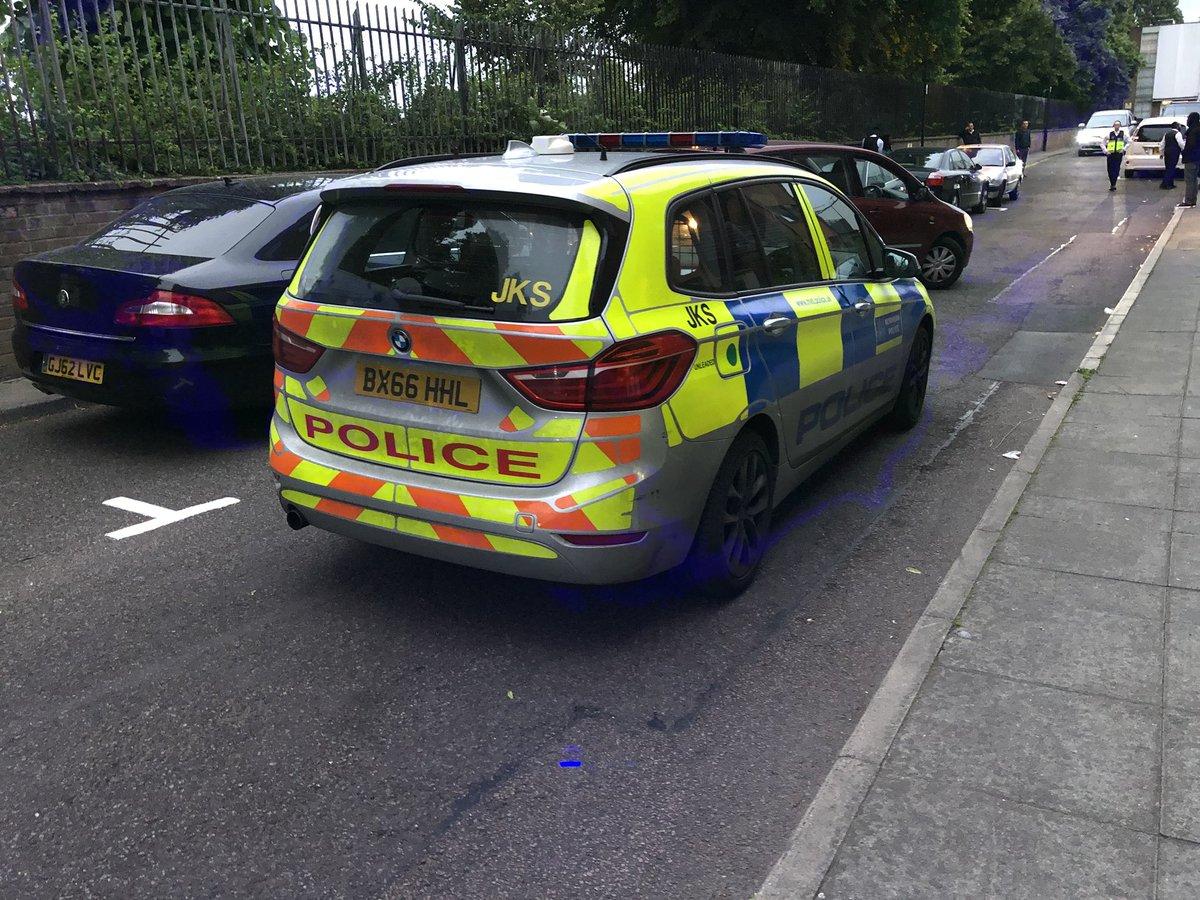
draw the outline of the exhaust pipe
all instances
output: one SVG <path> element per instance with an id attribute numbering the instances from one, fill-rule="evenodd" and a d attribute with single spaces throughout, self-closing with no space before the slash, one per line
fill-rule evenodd
<path id="1" fill-rule="evenodd" d="M 305 527 L 309 524 L 306 518 L 295 506 L 289 505 L 286 509 L 286 520 L 289 527 L 293 530 L 299 530 Z"/>

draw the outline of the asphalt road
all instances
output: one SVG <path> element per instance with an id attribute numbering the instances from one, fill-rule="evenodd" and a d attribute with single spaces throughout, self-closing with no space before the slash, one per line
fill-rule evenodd
<path id="1" fill-rule="evenodd" d="M 712 607 L 678 595 L 670 579 L 610 590 L 578 590 L 456 568 L 284 525 L 267 468 L 264 422 L 180 425 L 109 409 L 68 407 L 0 424 L 7 497 L 0 538 L 0 893 L 20 895 L 507 896 L 748 896 L 770 868 L 886 669 L 1010 466 L 1002 453 L 1022 446 L 1142 261 L 1178 197 L 1141 180 L 1108 194 L 1103 160 L 1059 156 L 1031 169 L 1020 201 L 977 218 L 977 250 L 960 287 L 934 295 L 939 317 L 934 378 L 926 420 L 909 436 L 877 431 L 850 448 L 783 506 L 776 545 L 758 584 L 736 604 Z M 240 502 L 119 541 L 105 534 L 144 519 L 101 502 L 121 496 L 176 509 L 232 496 Z"/>

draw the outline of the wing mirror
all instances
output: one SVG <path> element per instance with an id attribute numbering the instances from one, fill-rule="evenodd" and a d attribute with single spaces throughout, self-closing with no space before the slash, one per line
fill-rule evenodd
<path id="1" fill-rule="evenodd" d="M 921 272 L 920 264 L 915 255 L 906 251 L 888 247 L 884 249 L 884 261 L 883 270 L 885 277 L 890 279 L 911 278 L 916 278 L 920 276 Z"/>
<path id="2" fill-rule="evenodd" d="M 1086 127 L 1086 123 L 1079 123 L 1077 127 L 1077 128 L 1081 129 Z"/>
<path id="3" fill-rule="evenodd" d="M 971 170 L 974 171 L 979 171 L 982 169 L 982 165 L 978 163 L 976 163 L 972 165 Z"/>

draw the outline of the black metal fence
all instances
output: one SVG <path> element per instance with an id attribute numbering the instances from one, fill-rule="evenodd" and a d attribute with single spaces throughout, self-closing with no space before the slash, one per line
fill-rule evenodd
<path id="1" fill-rule="evenodd" d="M 0 26 L 0 180 L 10 181 L 367 167 L 400 156 L 499 148 L 507 138 L 566 131 L 757 129 L 776 137 L 855 140 L 873 128 L 897 137 L 956 132 L 970 119 L 982 131 L 1011 129 L 1021 118 L 1053 128 L 1075 124 L 1079 113 L 1073 106 L 1040 98 L 894 79 L 759 59 L 613 41 L 528 27 L 470 24 L 405 14 L 392 7 L 335 0 L 20 0 L 13 16 Z"/>

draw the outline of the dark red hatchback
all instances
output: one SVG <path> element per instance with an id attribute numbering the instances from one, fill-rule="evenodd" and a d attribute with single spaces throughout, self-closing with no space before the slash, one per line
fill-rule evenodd
<path id="1" fill-rule="evenodd" d="M 914 253 L 921 262 L 923 282 L 931 289 L 945 288 L 955 283 L 968 263 L 973 247 L 973 224 L 969 214 L 936 198 L 920 181 L 888 157 L 869 150 L 842 145 L 792 142 L 774 142 L 747 152 L 769 155 L 795 162 L 827 179 L 847 195 L 888 245 Z"/>

